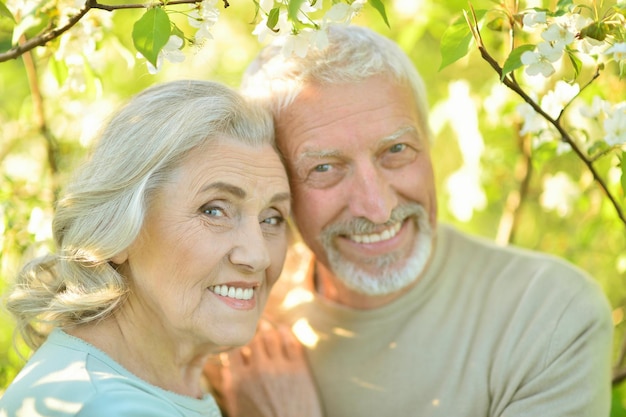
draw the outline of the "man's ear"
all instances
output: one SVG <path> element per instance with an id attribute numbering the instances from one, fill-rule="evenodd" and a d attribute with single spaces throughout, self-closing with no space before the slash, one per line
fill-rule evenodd
<path id="1" fill-rule="evenodd" d="M 120 265 L 127 261 L 128 257 L 128 253 L 127 250 L 123 250 L 115 255 L 110 259 L 110 261 L 117 265 Z"/>

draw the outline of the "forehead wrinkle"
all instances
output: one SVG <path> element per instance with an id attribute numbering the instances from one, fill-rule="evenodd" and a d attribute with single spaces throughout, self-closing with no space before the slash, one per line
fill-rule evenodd
<path id="1" fill-rule="evenodd" d="M 279 203 L 285 201 L 290 201 L 291 199 L 291 194 L 288 192 L 281 192 L 283 193 L 278 193 L 273 196 L 270 201 L 270 205 L 271 204 Z"/>
<path id="2" fill-rule="evenodd" d="M 340 151 L 332 149 L 315 149 L 311 148 L 306 150 L 300 154 L 296 161 L 296 164 L 304 160 L 311 159 L 336 158 L 340 157 L 342 155 Z M 396 140 L 407 133 L 413 133 L 417 135 L 419 132 L 413 125 L 404 125 L 394 132 L 380 139 L 380 143 L 383 147 L 388 143 Z"/>
<path id="3" fill-rule="evenodd" d="M 211 190 L 218 190 L 229 194 L 239 199 L 244 199 L 247 195 L 245 191 L 241 188 L 237 186 L 219 181 L 221 182 L 215 182 L 207 185 L 203 187 L 201 191 L 203 192 Z"/>

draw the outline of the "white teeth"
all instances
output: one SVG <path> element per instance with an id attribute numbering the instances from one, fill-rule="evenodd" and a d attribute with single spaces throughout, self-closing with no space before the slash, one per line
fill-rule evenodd
<path id="1" fill-rule="evenodd" d="M 254 288 L 243 288 L 224 285 L 217 285 L 208 288 L 213 292 L 224 297 L 234 298 L 241 300 L 249 300 L 253 298 L 254 292 Z"/>
<path id="2" fill-rule="evenodd" d="M 394 237 L 397 234 L 401 227 L 401 223 L 397 223 L 380 233 L 374 234 L 351 235 L 350 239 L 357 243 L 374 243 L 390 239 Z"/>

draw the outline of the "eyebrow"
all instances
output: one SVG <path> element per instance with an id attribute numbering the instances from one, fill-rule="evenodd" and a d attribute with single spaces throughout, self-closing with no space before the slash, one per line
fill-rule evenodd
<path id="1" fill-rule="evenodd" d="M 242 199 L 246 197 L 246 192 L 242 188 L 223 182 L 216 182 L 207 185 L 201 189 L 203 191 L 214 190 L 218 190 L 230 194 L 235 197 Z"/>
<path id="2" fill-rule="evenodd" d="M 383 144 L 394 141 L 406 134 L 409 133 L 413 133 L 417 135 L 418 133 L 417 129 L 413 126 L 409 125 L 405 126 L 403 126 L 394 132 L 389 135 L 382 138 L 381 141 Z"/>
<path id="3" fill-rule="evenodd" d="M 320 159 L 332 157 L 337 157 L 341 155 L 341 152 L 334 150 L 321 149 L 323 150 L 309 149 L 311 150 L 306 150 L 297 158 L 296 164 L 303 160 L 310 159 Z M 389 135 L 385 136 L 379 140 L 384 145 L 390 142 L 393 142 L 404 135 L 408 133 L 413 133 L 417 135 L 418 131 L 415 127 L 410 125 L 406 125 L 401 127 L 397 130 Z"/>
<path id="4" fill-rule="evenodd" d="M 215 182 L 208 185 L 202 188 L 203 192 L 210 190 L 218 190 L 229 194 L 239 199 L 244 199 L 248 194 L 241 188 L 237 186 L 227 183 L 223 182 Z M 271 204 L 284 201 L 290 201 L 292 195 L 288 192 L 281 192 L 272 196 L 270 202 Z"/>

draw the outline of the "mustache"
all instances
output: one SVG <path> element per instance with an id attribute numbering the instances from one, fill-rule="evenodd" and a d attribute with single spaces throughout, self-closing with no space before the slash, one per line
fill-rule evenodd
<path id="1" fill-rule="evenodd" d="M 380 230 L 381 225 L 372 222 L 361 217 L 352 219 L 347 221 L 335 223 L 325 228 L 322 232 L 322 240 L 328 242 L 337 236 L 355 234 L 365 234 L 374 233 Z M 415 203 L 406 203 L 394 208 L 391 213 L 389 220 L 383 224 L 384 228 L 390 226 L 396 223 L 401 222 L 410 217 L 414 217 L 419 219 L 427 216 L 426 212 L 422 205 Z"/>

